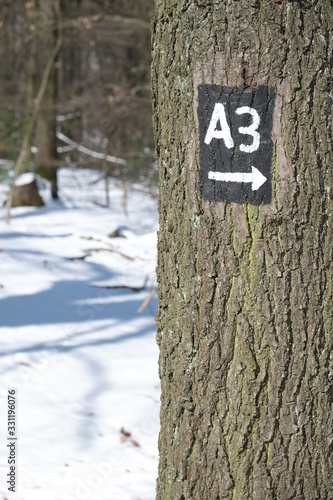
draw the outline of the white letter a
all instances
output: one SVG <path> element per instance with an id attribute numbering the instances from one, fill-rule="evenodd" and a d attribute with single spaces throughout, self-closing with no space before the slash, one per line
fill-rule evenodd
<path id="1" fill-rule="evenodd" d="M 223 139 L 226 147 L 229 149 L 234 147 L 234 143 L 232 138 L 230 129 L 227 120 L 224 105 L 221 103 L 216 103 L 214 109 L 210 122 L 206 135 L 204 142 L 209 145 L 213 138 L 219 139 Z M 219 120 L 221 129 L 219 131 L 216 127 Z"/>

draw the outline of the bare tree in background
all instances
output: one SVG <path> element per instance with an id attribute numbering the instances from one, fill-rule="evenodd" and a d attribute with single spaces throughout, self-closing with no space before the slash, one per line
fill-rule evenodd
<path id="1" fill-rule="evenodd" d="M 92 158 L 56 139 L 57 129 L 76 143 L 98 152 L 122 158 L 126 161 L 107 168 L 107 172 L 125 178 L 128 174 L 139 179 L 140 172 L 148 176 L 153 162 L 153 145 L 149 83 L 150 79 L 150 17 L 152 13 L 153 0 L 140 0 L 134 4 L 125 0 L 113 2 L 87 0 L 75 2 L 60 1 L 63 44 L 51 70 L 32 136 L 32 143 L 36 148 L 36 153 L 23 161 L 23 168 L 30 168 L 28 164 L 31 160 L 35 163 L 37 172 L 51 180 L 53 197 L 57 195 L 56 170 L 59 164 L 74 164 L 103 168 L 99 154 Z M 0 91 L 3 98 L 0 104 L 1 157 L 16 160 L 20 150 L 25 127 L 44 74 L 45 68 L 59 35 L 59 17 L 53 0 L 26 2 L 22 0 L 9 1 L 3 0 L 0 4 L 0 16 L 3 28 L 0 32 L 0 53 L 9 63 L 0 67 Z"/>
<path id="2" fill-rule="evenodd" d="M 57 60 L 59 52 L 53 57 L 54 52 L 62 25 L 59 0 L 45 0 L 41 1 L 35 0 L 35 16 L 36 36 L 34 36 L 31 45 L 31 49 L 35 63 L 34 86 L 38 93 L 44 73 L 49 61 L 53 60 L 51 65 L 46 86 L 39 108 L 36 121 L 35 140 L 36 151 L 35 155 L 36 173 L 50 181 L 52 197 L 58 198 L 57 173 L 57 150 L 56 127 L 56 120 L 58 97 Z"/>

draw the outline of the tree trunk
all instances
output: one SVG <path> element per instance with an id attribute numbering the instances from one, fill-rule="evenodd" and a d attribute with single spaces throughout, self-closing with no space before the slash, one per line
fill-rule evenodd
<path id="1" fill-rule="evenodd" d="M 37 117 L 35 139 L 37 150 L 35 158 L 37 173 L 50 181 L 52 195 L 53 199 L 58 197 L 57 176 L 57 165 L 56 161 L 57 157 L 56 140 L 56 112 L 57 90 L 57 75 L 56 64 L 53 64 L 43 98 L 40 110 Z M 40 45 L 40 49 L 36 51 L 36 76 L 37 84 L 36 88 L 38 89 L 46 67 L 53 53 L 56 43 L 57 23 L 58 25 L 56 9 L 57 7 L 55 0 L 43 0 L 43 2 L 37 3 L 37 23 L 39 35 L 36 41 Z"/>
<path id="2" fill-rule="evenodd" d="M 333 280 L 333 181 L 332 154 L 333 8 L 331 0 L 291 1 L 275 0 L 230 0 L 211 2 L 200 0 L 157 0 L 153 28 L 153 62 L 152 75 L 155 137 L 160 174 L 160 220 L 158 264 L 159 302 L 157 317 L 157 337 L 160 348 L 161 405 L 160 456 L 157 498 L 161 500 L 270 499 L 333 499 L 332 469 L 333 434 L 332 403 L 333 396 L 332 371 L 333 328 L 332 286 Z M 248 151 L 255 142 L 254 115 L 241 127 L 234 117 L 260 105 L 259 92 L 264 92 L 264 115 L 258 130 L 269 151 L 264 158 L 240 151 L 240 133 Z M 244 173 L 254 158 L 265 163 L 267 182 L 251 196 Z M 207 180 L 203 164 L 211 162 L 211 169 L 235 173 L 237 157 L 242 163 L 242 176 L 229 181 Z M 211 143 L 207 133 L 214 107 L 214 100 L 225 106 L 226 114 L 213 124 Z"/>

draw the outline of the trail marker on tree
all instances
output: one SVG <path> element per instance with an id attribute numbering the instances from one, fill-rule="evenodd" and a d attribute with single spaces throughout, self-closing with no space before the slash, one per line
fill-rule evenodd
<path id="1" fill-rule="evenodd" d="M 271 137 L 273 108 L 275 95 L 274 91 L 266 86 L 261 86 L 257 88 L 233 87 L 222 87 L 215 85 L 199 85 L 199 104 L 198 108 L 200 147 L 200 186 L 201 192 L 205 199 L 229 202 L 243 203 L 247 201 L 253 204 L 270 203 L 271 199 L 271 175 L 270 168 L 272 159 L 273 145 Z"/>

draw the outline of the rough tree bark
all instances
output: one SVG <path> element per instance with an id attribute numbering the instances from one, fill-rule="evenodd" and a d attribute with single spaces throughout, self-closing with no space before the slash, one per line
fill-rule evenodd
<path id="1" fill-rule="evenodd" d="M 333 175 L 332 157 L 333 9 L 331 0 L 292 1 L 262 0 L 177 0 L 157 0 L 153 27 L 153 57 L 152 76 L 155 138 L 160 173 L 158 281 L 157 337 L 160 348 L 161 405 L 160 458 L 157 498 L 161 500 L 270 499 L 333 499 L 333 471 L 332 366 L 333 328 L 332 286 L 333 278 Z M 265 204 L 233 203 L 203 200 L 200 189 L 198 102 L 198 86 L 203 84 L 254 90 L 263 85 L 275 92 L 272 133 L 273 151 L 271 166 L 271 201 Z"/>

